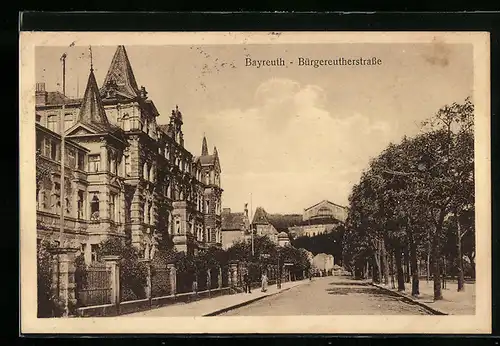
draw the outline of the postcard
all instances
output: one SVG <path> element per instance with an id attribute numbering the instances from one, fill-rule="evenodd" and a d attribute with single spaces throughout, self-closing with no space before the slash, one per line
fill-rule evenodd
<path id="1" fill-rule="evenodd" d="M 21 250 L 20 303 L 21 333 L 93 334 L 100 333 L 274 333 L 438 333 L 482 334 L 491 332 L 491 255 L 489 33 L 476 32 L 128 32 L 22 32 L 20 39 L 20 94 Z"/>

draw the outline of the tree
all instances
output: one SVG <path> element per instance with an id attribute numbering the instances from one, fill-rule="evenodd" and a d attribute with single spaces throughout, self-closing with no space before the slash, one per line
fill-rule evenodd
<path id="1" fill-rule="evenodd" d="M 343 241 L 344 258 L 354 267 L 356 272 L 360 273 L 360 266 L 371 266 L 374 281 L 379 282 L 382 274 L 386 283 L 388 263 L 385 250 L 389 249 L 389 253 L 395 258 L 399 290 L 404 290 L 405 276 L 412 274 L 412 295 L 419 295 L 419 274 L 418 257 L 425 253 L 429 256 L 427 262 L 432 262 L 435 300 L 442 299 L 441 286 L 441 266 L 442 258 L 449 258 L 452 252 L 456 257 L 458 290 L 463 289 L 463 271 L 462 240 L 466 235 L 474 232 L 473 220 L 474 194 L 473 106 L 469 98 L 462 104 L 455 103 L 439 110 L 433 118 L 423 124 L 424 132 L 412 138 L 405 138 L 398 144 L 391 144 L 376 158 L 370 162 L 369 169 L 363 173 L 359 183 L 354 186 L 349 198 L 349 212 L 346 232 Z M 456 238 L 456 251 L 450 251 L 445 245 L 445 239 L 452 229 Z M 424 250 L 426 242 L 430 245 L 429 251 Z M 448 222 L 453 219 L 455 228 Z M 474 252 L 468 248 L 467 253 Z"/>

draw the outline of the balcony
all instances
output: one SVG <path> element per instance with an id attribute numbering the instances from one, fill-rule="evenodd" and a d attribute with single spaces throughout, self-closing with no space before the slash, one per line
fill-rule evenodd
<path id="1" fill-rule="evenodd" d="M 56 231 L 60 231 L 60 217 L 59 215 L 42 211 L 37 211 L 37 228 L 42 229 Z M 64 231 L 73 233 L 78 232 L 87 232 L 87 221 L 78 219 L 71 217 L 65 216 L 64 221 Z"/>

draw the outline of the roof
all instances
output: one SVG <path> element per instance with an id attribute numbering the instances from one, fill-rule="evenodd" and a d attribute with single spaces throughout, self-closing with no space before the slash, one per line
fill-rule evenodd
<path id="1" fill-rule="evenodd" d="M 337 204 L 332 202 L 325 199 L 325 200 L 320 201 L 322 202 L 317 203 L 314 205 L 304 209 L 306 210 L 306 211 L 315 207 L 319 205 L 324 203 L 328 203 L 332 205 L 334 205 L 341 208 L 347 209 L 347 207 L 343 206 Z"/>
<path id="2" fill-rule="evenodd" d="M 261 207 L 257 207 L 254 215 L 252 223 L 255 224 L 269 224 L 268 215 L 266 211 Z"/>
<path id="3" fill-rule="evenodd" d="M 110 125 L 106 115 L 104 107 L 99 92 L 93 69 L 91 69 L 88 80 L 87 85 L 82 102 L 78 118 L 79 122 L 89 125 L 97 130 L 103 131 L 109 129 Z"/>
<path id="4" fill-rule="evenodd" d="M 170 124 L 161 124 L 157 125 L 157 128 L 166 135 L 170 136 Z"/>
<path id="5" fill-rule="evenodd" d="M 247 225 L 245 221 L 245 216 L 243 212 L 239 212 L 237 213 L 222 213 L 221 218 L 221 229 L 222 231 L 227 230 L 245 230 Z"/>
<path id="6" fill-rule="evenodd" d="M 208 153 L 208 149 L 206 137 L 204 135 L 202 142 L 202 149 L 201 154 L 202 156 L 206 156 L 210 155 Z"/>
<path id="7" fill-rule="evenodd" d="M 302 215 L 298 214 L 267 214 L 269 222 L 277 229 L 280 230 L 286 230 L 290 227 L 294 226 L 299 225 L 302 223 Z"/>
<path id="8" fill-rule="evenodd" d="M 134 74 L 126 51 L 124 45 L 119 45 L 115 53 L 101 89 L 101 94 L 105 93 L 108 87 L 112 86 L 119 94 L 131 98 L 135 98 L 140 94 Z"/>
<path id="9" fill-rule="evenodd" d="M 47 100 L 46 105 L 59 105 L 63 103 L 67 104 L 74 103 L 80 103 L 83 99 L 79 99 L 69 98 L 62 93 L 58 91 L 53 91 L 55 92 L 47 92 Z"/>
<path id="10" fill-rule="evenodd" d="M 214 155 L 202 155 L 204 156 L 199 156 L 199 160 L 202 166 L 203 165 L 211 165 L 215 163 L 215 160 L 216 156 Z"/>

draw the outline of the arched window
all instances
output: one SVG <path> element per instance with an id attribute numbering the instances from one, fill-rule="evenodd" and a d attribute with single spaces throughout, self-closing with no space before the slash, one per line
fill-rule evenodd
<path id="1" fill-rule="evenodd" d="M 150 168 L 149 173 L 149 181 L 154 182 L 155 175 L 154 172 L 155 174 L 154 170 L 154 166 L 153 164 Z"/>
<path id="2" fill-rule="evenodd" d="M 130 131 L 130 121 L 128 113 L 127 113 L 123 116 L 122 120 L 123 124 L 123 127 L 124 131 Z"/>
<path id="3" fill-rule="evenodd" d="M 181 228 L 180 219 L 177 217 L 175 221 L 175 232 L 176 234 L 180 234 L 181 232 Z"/>
<path id="4" fill-rule="evenodd" d="M 148 173 L 149 175 L 148 164 L 146 163 L 144 163 L 143 170 L 143 179 L 148 180 Z"/>
<path id="5" fill-rule="evenodd" d="M 99 199 L 96 194 L 94 196 L 91 201 L 91 220 L 95 220 L 93 221 L 99 220 L 100 216 L 99 215 Z"/>
<path id="6" fill-rule="evenodd" d="M 205 176 L 205 182 L 207 185 L 210 184 L 210 174 L 207 172 Z"/>
<path id="7" fill-rule="evenodd" d="M 149 223 L 149 204 L 146 200 L 144 203 L 143 214 L 144 223 L 147 224 Z"/>

